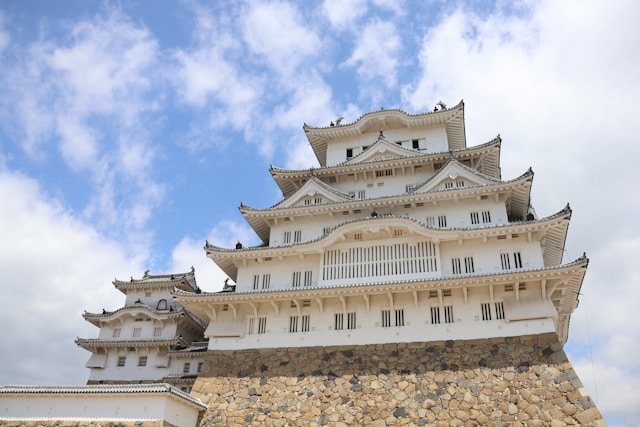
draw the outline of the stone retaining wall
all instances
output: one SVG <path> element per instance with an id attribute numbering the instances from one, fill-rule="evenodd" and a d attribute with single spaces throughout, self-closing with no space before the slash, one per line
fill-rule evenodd
<path id="1" fill-rule="evenodd" d="M 11 427 L 89 427 L 173 427 L 173 425 L 162 420 L 152 421 L 100 421 L 78 420 L 37 420 L 32 421 L 16 420 L 0 420 L 0 426 Z"/>
<path id="2" fill-rule="evenodd" d="M 222 425 L 323 426 L 393 426 L 397 425 L 434 426 L 553 426 L 574 425 L 607 426 L 601 415 L 584 389 L 554 334 L 482 340 L 329 347 L 314 347 L 246 350 L 242 351 L 208 351 L 202 371 L 191 393 L 211 408 L 202 416 L 201 426 Z"/>

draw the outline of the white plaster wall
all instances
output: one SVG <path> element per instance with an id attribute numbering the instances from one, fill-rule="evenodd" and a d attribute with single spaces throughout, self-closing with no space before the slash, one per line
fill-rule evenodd
<path id="1" fill-rule="evenodd" d="M 383 132 L 386 139 L 391 142 L 402 141 L 406 141 L 406 147 L 410 148 L 412 139 L 422 139 L 420 148 L 431 153 L 448 151 L 448 141 L 445 128 L 441 127 L 404 129 L 390 129 Z M 353 138 L 331 141 L 327 148 L 327 166 L 335 165 L 346 161 L 346 149 L 349 148 L 353 149 L 353 157 L 362 152 L 362 146 L 372 146 L 378 139 L 379 131 L 376 131 L 363 134 Z"/>
<path id="2" fill-rule="evenodd" d="M 183 374 L 184 362 L 190 362 L 190 370 L 189 374 L 196 374 L 198 363 L 204 361 L 204 356 L 177 357 L 163 352 L 159 353 L 156 349 L 138 348 L 137 351 L 127 351 L 127 349 L 113 349 L 108 353 L 105 368 L 93 368 L 90 372 L 89 380 L 94 381 L 121 381 L 126 382 L 134 380 L 159 380 L 166 376 L 174 374 Z M 138 361 L 140 356 L 146 356 L 148 357 L 146 366 L 138 366 Z M 125 366 L 117 366 L 119 356 L 126 356 Z"/>
<path id="3" fill-rule="evenodd" d="M 171 306 L 175 309 L 181 306 L 172 297 L 170 293 L 173 289 L 172 287 L 168 287 L 165 289 L 143 290 L 145 289 L 137 290 L 131 290 L 127 293 L 125 301 L 125 306 L 129 306 L 134 305 L 137 300 L 139 300 L 144 304 L 155 309 L 160 299 L 165 299 L 167 302 L 167 307 Z"/>
<path id="4" fill-rule="evenodd" d="M 148 313 L 144 312 L 139 315 L 143 320 L 138 322 L 132 317 L 128 315 L 124 316 L 117 320 L 102 327 L 99 332 L 99 338 L 107 340 L 110 339 L 118 340 L 137 339 L 166 338 L 177 336 L 177 324 L 175 319 L 171 319 L 163 321 L 149 318 Z M 161 336 L 153 336 L 156 327 L 162 327 Z M 141 328 L 140 337 L 133 337 L 134 328 Z M 119 337 L 113 337 L 114 329 L 121 329 Z"/>
<path id="5" fill-rule="evenodd" d="M 0 419 L 66 419 L 139 420 L 165 420 L 179 427 L 195 427 L 198 415 L 198 410 L 192 406 L 165 395 L 133 393 L 123 395 L 86 394 L 8 395 L 0 396 Z"/>
<path id="6" fill-rule="evenodd" d="M 439 298 L 429 298 L 427 292 L 420 293 L 417 306 L 411 294 L 396 294 L 393 309 L 404 309 L 405 326 L 381 327 L 381 309 L 391 309 L 387 295 L 372 295 L 368 311 L 361 297 L 349 297 L 346 303 L 348 312 L 357 312 L 357 329 L 346 330 L 346 313 L 344 319 L 345 330 L 334 331 L 335 313 L 344 313 L 341 302 L 337 299 L 326 299 L 322 312 L 314 299 L 309 308 L 302 308 L 300 314 L 310 314 L 310 332 L 289 333 L 289 316 L 298 315 L 298 310 L 282 302 L 278 316 L 271 305 L 260 304 L 257 315 L 267 317 L 267 334 L 246 334 L 248 319 L 254 314 L 247 311 L 239 311 L 235 329 L 246 331 L 244 336 L 226 338 L 214 335 L 217 328 L 223 331 L 233 321 L 231 316 L 215 323 L 219 326 L 210 326 L 209 349 L 229 349 L 360 344 L 459 339 L 475 339 L 551 332 L 555 331 L 554 320 L 550 318 L 531 319 L 514 322 L 495 319 L 495 312 L 491 313 L 494 320 L 482 321 L 481 303 L 491 302 L 487 290 L 469 289 L 466 304 L 460 290 L 454 290 L 452 296 L 443 298 L 443 305 L 453 305 L 455 323 L 432 324 L 430 307 L 440 305 Z M 540 298 L 540 289 L 532 288 L 520 292 L 520 298 L 526 299 L 529 309 L 537 310 L 541 313 L 548 313 L 548 305 Z M 505 292 L 497 285 L 494 294 L 494 301 L 514 300 L 514 292 Z M 441 309 L 441 319 L 444 323 L 444 314 Z M 391 316 L 393 323 L 395 319 L 393 310 Z"/>

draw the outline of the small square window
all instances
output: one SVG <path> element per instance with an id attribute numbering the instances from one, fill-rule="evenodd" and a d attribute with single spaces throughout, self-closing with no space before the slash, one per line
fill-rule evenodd
<path id="1" fill-rule="evenodd" d="M 118 367 L 122 367 L 125 366 L 126 360 L 126 356 L 119 356 L 118 358 L 117 365 Z"/>
<path id="2" fill-rule="evenodd" d="M 140 367 L 146 366 L 147 362 L 147 356 L 140 356 L 138 362 L 138 366 L 142 366 Z"/>

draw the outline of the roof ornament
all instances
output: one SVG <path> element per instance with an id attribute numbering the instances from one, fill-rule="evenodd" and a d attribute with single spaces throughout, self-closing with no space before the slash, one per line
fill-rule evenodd
<path id="1" fill-rule="evenodd" d="M 383 130 L 380 130 L 379 133 L 378 140 L 377 138 L 378 142 L 380 140 L 384 140 L 385 138 L 384 133 L 383 135 Z"/>
<path id="2" fill-rule="evenodd" d="M 195 271 L 195 269 L 193 265 L 191 267 L 191 273 L 194 273 Z"/>
<path id="3" fill-rule="evenodd" d="M 149 275 L 149 271 L 151 270 L 147 270 L 145 271 L 143 276 L 146 277 L 150 276 Z"/>
<path id="4" fill-rule="evenodd" d="M 434 112 L 439 111 L 445 110 L 447 109 L 447 105 L 441 100 L 437 102 L 435 107 L 434 108 Z"/>
<path id="5" fill-rule="evenodd" d="M 238 249 L 242 249 L 243 247 L 242 243 L 238 241 L 236 244 L 235 248 Z"/>
<path id="6" fill-rule="evenodd" d="M 345 117 L 342 116 L 338 117 L 335 121 L 335 125 L 337 126 L 341 124 L 342 120 L 344 120 L 344 118 Z"/>
<path id="7" fill-rule="evenodd" d="M 372 218 L 376 218 L 378 217 L 378 213 L 374 210 L 373 212 L 372 210 L 371 216 Z"/>

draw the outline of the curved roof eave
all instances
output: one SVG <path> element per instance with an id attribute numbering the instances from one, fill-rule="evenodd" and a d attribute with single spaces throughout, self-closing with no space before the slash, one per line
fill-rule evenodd
<path id="1" fill-rule="evenodd" d="M 366 113 L 350 124 L 341 124 L 337 126 L 315 127 L 304 124 L 303 129 L 316 156 L 321 166 L 326 166 L 326 154 L 328 142 L 334 139 L 360 135 L 366 132 L 391 129 L 400 127 L 423 126 L 440 124 L 449 127 L 449 123 L 453 121 L 458 122 L 452 132 L 458 132 L 457 138 L 462 141 L 454 144 L 464 148 L 464 103 L 462 99 L 456 106 L 436 111 L 417 114 L 410 114 L 398 109 L 387 110 L 383 109 L 373 112 Z"/>
<path id="2" fill-rule="evenodd" d="M 294 192 L 301 186 L 300 182 L 306 181 L 307 177 L 312 173 L 319 177 L 353 173 L 354 168 L 370 168 L 376 166 L 383 168 L 391 167 L 395 165 L 404 166 L 415 163 L 443 161 L 452 156 L 460 161 L 480 156 L 483 160 L 480 166 L 480 172 L 500 180 L 500 150 L 502 141 L 499 135 L 485 143 L 472 147 L 447 151 L 428 153 L 417 151 L 415 155 L 402 158 L 379 160 L 355 164 L 344 162 L 336 165 L 307 169 L 285 169 L 271 165 L 269 171 L 285 197 Z"/>
<path id="3" fill-rule="evenodd" d="M 185 310 L 182 308 L 177 308 L 172 311 L 170 310 L 158 310 L 143 304 L 134 304 L 136 305 L 122 307 L 114 311 L 109 311 L 102 313 L 93 313 L 85 311 L 83 314 L 83 318 L 98 327 L 102 321 L 112 321 L 124 315 L 134 315 L 142 311 L 146 312 L 146 315 L 155 319 L 163 319 L 180 317 L 185 314 Z"/>
<path id="4" fill-rule="evenodd" d="M 459 162 L 460 166 L 477 176 L 488 180 L 498 186 L 508 186 L 520 183 L 524 185 L 512 190 L 508 208 L 511 217 L 524 218 L 528 212 L 530 201 L 531 182 L 534 174 L 531 168 L 517 178 L 506 181 L 502 181 L 486 176 Z M 422 193 L 414 191 L 410 193 L 379 198 L 355 200 L 347 200 L 343 202 L 313 206 L 322 208 L 337 211 L 347 209 L 376 208 L 379 202 L 399 197 L 406 198 L 402 202 L 411 202 L 411 199 L 417 199 L 427 197 L 435 197 L 440 198 L 440 196 L 468 191 L 484 190 L 490 188 L 489 186 L 473 186 L 461 189 L 431 191 Z M 262 209 L 253 208 L 241 203 L 240 209 L 243 217 L 261 239 L 264 247 L 269 242 L 270 226 L 264 217 L 264 213 L 277 212 L 277 216 L 308 215 L 309 207 L 291 207 L 281 208 L 273 207 Z M 423 186 L 434 178 L 432 177 L 423 184 Z"/>
<path id="5" fill-rule="evenodd" d="M 389 225 L 389 221 L 393 221 L 392 224 L 402 224 L 410 227 L 420 234 L 432 237 L 458 239 L 461 232 L 469 235 L 473 238 L 485 235 L 489 237 L 507 232 L 512 233 L 521 232 L 538 231 L 546 227 L 553 221 L 569 219 L 572 212 L 566 208 L 546 218 L 528 221 L 521 221 L 504 224 L 470 228 L 432 228 L 410 217 L 388 215 L 372 218 L 358 218 L 347 221 L 333 228 L 330 233 L 313 240 L 284 246 L 271 247 L 264 245 L 253 247 L 245 247 L 238 249 L 228 249 L 209 244 L 205 245 L 204 249 L 208 257 L 213 261 L 235 282 L 237 278 L 237 267 L 233 261 L 258 257 L 299 255 L 300 251 L 316 252 L 339 238 L 337 236 L 358 228 L 360 223 L 376 221 Z M 553 263 L 557 256 L 550 252 L 549 263 Z"/>
<path id="6" fill-rule="evenodd" d="M 192 267 L 190 271 L 185 273 L 175 273 L 155 275 L 150 275 L 147 269 L 142 279 L 134 279 L 133 277 L 128 281 L 123 281 L 116 279 L 112 282 L 117 289 L 126 294 L 126 291 L 131 289 L 150 288 L 161 288 L 166 287 L 170 288 L 183 286 L 190 288 L 194 291 L 198 289 L 195 276 L 195 269 Z"/>
<path id="7" fill-rule="evenodd" d="M 472 186 L 461 188 L 442 190 L 437 190 L 421 193 L 415 191 L 376 198 L 361 199 L 355 200 L 351 199 L 336 203 L 307 206 L 283 207 L 285 208 L 278 207 L 278 204 L 264 209 L 255 208 L 242 204 L 241 211 L 247 221 L 252 217 L 257 217 L 265 213 L 274 212 L 278 212 L 278 216 L 307 215 L 310 208 L 335 208 L 336 211 L 347 209 L 359 209 L 365 207 L 377 207 L 376 203 L 380 201 L 387 201 L 394 198 L 404 197 L 406 200 L 397 203 L 411 202 L 410 198 L 417 198 L 414 196 L 422 196 L 451 194 L 490 188 L 492 186 L 508 186 L 522 182 L 530 181 L 533 177 L 533 172 L 531 168 L 519 176 L 511 180 L 503 181 L 494 178 L 483 174 L 463 164 L 453 160 L 462 167 L 480 178 L 490 181 L 493 185 Z M 435 178 L 431 177 L 420 186 L 433 180 Z M 434 175 L 439 177 L 441 173 Z"/>
<path id="8" fill-rule="evenodd" d="M 500 282 L 511 283 L 524 280 L 531 277 L 542 277 L 551 272 L 558 272 L 575 270 L 578 268 L 587 269 L 589 261 L 585 254 L 569 263 L 556 266 L 516 270 L 507 270 L 496 273 L 473 274 L 403 280 L 397 280 L 359 283 L 355 284 L 322 286 L 314 287 L 259 290 L 254 290 L 242 292 L 215 292 L 211 293 L 203 292 L 199 294 L 178 290 L 173 293 L 174 298 L 189 308 L 189 302 L 217 302 L 221 304 L 234 301 L 270 300 L 293 297 L 300 298 L 316 296 L 329 295 L 336 291 L 342 292 L 351 291 L 361 294 L 363 288 L 385 292 L 391 288 L 402 290 L 404 285 L 408 291 L 416 290 L 416 284 L 423 283 L 426 287 L 441 286 L 452 288 L 477 284 L 485 285 L 489 282 L 493 283 Z"/>

